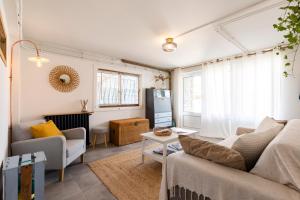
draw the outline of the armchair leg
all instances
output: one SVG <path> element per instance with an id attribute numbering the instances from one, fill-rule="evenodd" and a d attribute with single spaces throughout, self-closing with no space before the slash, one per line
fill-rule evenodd
<path id="1" fill-rule="evenodd" d="M 81 164 L 82 163 L 84 163 L 84 155 L 83 153 L 80 157 Z"/>
<path id="2" fill-rule="evenodd" d="M 62 182 L 64 181 L 64 168 L 60 170 L 59 171 L 59 181 Z"/>

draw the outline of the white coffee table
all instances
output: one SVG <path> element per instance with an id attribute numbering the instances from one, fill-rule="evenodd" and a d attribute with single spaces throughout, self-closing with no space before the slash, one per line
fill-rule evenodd
<path id="1" fill-rule="evenodd" d="M 193 135 L 198 132 L 196 131 L 187 129 L 177 128 L 173 128 L 173 131 L 171 135 L 169 136 L 156 136 L 153 132 L 149 132 L 141 134 L 143 138 L 142 143 L 142 163 L 144 163 L 144 157 L 146 156 L 151 158 L 152 159 L 162 163 L 163 167 L 163 172 L 165 166 L 167 155 L 167 150 L 168 144 L 178 141 L 178 135 Z M 163 148 L 163 155 L 158 154 L 153 152 L 154 149 L 158 147 L 153 148 L 145 149 L 145 145 L 147 140 L 156 142 L 157 143 L 162 144 Z"/>

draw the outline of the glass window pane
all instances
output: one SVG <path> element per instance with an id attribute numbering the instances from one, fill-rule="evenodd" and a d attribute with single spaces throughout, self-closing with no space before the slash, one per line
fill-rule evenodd
<path id="1" fill-rule="evenodd" d="M 186 112 L 190 112 L 192 109 L 192 93 L 191 95 L 192 91 L 191 89 L 192 81 L 192 77 L 186 77 L 184 78 L 183 79 L 183 86 L 184 84 L 183 93 L 184 93 L 183 97 L 183 101 L 184 109 L 182 109 Z"/>
<path id="2" fill-rule="evenodd" d="M 96 90 L 97 88 L 96 97 L 97 105 L 102 106 L 135 105 L 139 105 L 139 78 L 137 75 L 133 75 L 122 73 L 106 71 L 97 71 L 97 81 Z"/>
<path id="3" fill-rule="evenodd" d="M 98 105 L 118 105 L 120 101 L 119 100 L 119 77 L 118 73 L 102 72 L 98 72 L 97 77 L 97 97 Z"/>
<path id="4" fill-rule="evenodd" d="M 195 75 L 197 76 L 185 77 L 183 79 L 183 86 L 184 84 L 183 93 L 184 93 L 183 106 L 184 112 L 190 112 L 197 113 L 201 113 L 201 76 L 199 75 Z"/>
<path id="5" fill-rule="evenodd" d="M 127 104 L 125 105 L 134 104 L 138 104 L 139 94 L 138 95 L 139 85 L 139 80 L 138 76 L 128 75 L 122 74 L 121 77 L 121 104 Z"/>
<path id="6" fill-rule="evenodd" d="M 101 99 L 101 80 L 102 74 L 101 72 L 97 72 L 97 76 L 96 95 L 98 96 L 96 96 L 97 98 L 96 99 L 97 105 L 100 105 Z"/>

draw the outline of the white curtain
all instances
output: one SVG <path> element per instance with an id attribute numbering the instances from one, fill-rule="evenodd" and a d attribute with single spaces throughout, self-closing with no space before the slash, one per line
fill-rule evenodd
<path id="1" fill-rule="evenodd" d="M 274 117 L 278 116 L 280 92 L 280 87 L 282 58 L 273 52 L 269 52 L 250 56 L 246 56 L 242 58 L 210 64 L 203 66 L 201 75 L 202 79 L 202 101 L 201 124 L 201 129 L 200 134 L 204 136 L 225 138 L 234 133 L 238 126 L 255 127 L 262 118 L 266 116 L 270 116 Z"/>
<path id="2" fill-rule="evenodd" d="M 172 88 L 173 94 L 172 92 L 173 104 L 173 109 L 177 127 L 182 127 L 182 115 L 183 101 L 182 103 L 183 97 L 183 87 L 182 74 L 182 70 L 179 68 L 178 68 L 174 70 L 171 75 L 172 79 Z"/>
<path id="3" fill-rule="evenodd" d="M 202 100 L 201 125 L 201 129 L 200 134 L 204 136 L 218 137 L 223 138 L 230 134 L 230 109 L 231 111 L 230 102 L 230 63 L 226 61 L 226 62 L 212 64 L 203 66 L 201 76 L 202 84 Z"/>

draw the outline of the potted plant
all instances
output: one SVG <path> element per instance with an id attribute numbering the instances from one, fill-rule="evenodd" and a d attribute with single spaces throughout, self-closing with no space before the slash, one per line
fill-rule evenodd
<path id="1" fill-rule="evenodd" d="M 285 61 L 285 67 L 286 67 L 283 73 L 283 74 L 286 78 L 289 74 L 287 69 L 290 67 L 293 74 L 294 62 L 299 48 L 300 40 L 300 0 L 285 0 L 288 2 L 287 6 L 281 7 L 281 8 L 284 12 L 283 16 L 278 18 L 278 23 L 273 25 L 273 26 L 277 31 L 282 32 L 283 32 L 283 36 L 286 42 L 287 48 L 293 51 L 293 56 L 292 61 L 286 54 L 284 57 Z"/>

